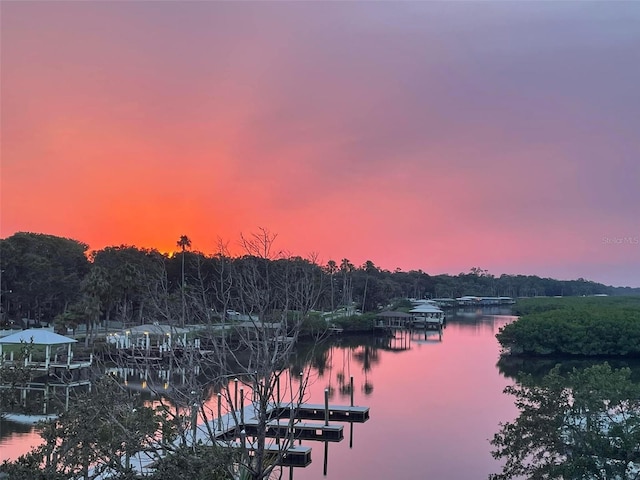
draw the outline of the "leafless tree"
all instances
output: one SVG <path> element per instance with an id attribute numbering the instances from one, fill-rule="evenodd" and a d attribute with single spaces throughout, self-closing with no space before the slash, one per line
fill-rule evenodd
<path id="1" fill-rule="evenodd" d="M 306 259 L 275 250 L 274 243 L 276 236 L 264 228 L 239 240 L 244 254 L 234 258 L 229 255 L 226 244 L 220 241 L 218 253 L 210 258 L 193 256 L 198 264 L 189 269 L 195 277 L 182 282 L 183 311 L 189 314 L 191 323 L 199 323 L 199 329 L 185 336 L 180 348 L 174 343 L 162 378 L 151 373 L 144 373 L 145 385 L 160 394 L 155 399 L 177 426 L 177 447 L 196 448 L 197 444 L 232 447 L 238 454 L 233 465 L 233 475 L 256 480 L 268 478 L 279 471 L 279 465 L 294 441 L 292 428 L 276 439 L 269 438 L 268 425 L 277 416 L 277 403 L 287 403 L 294 408 L 303 402 L 308 380 L 308 372 L 289 372 L 290 358 L 310 312 L 316 304 L 321 293 L 323 272 L 314 255 Z M 172 299 L 166 281 L 166 272 L 160 272 L 150 288 L 148 304 L 155 309 L 155 317 L 167 321 L 178 332 L 176 325 L 169 317 L 179 315 L 176 299 Z M 177 374 L 180 381 L 163 381 Z M 231 432 L 222 437 L 221 432 L 232 426 Z M 248 433 L 244 430 L 250 419 L 252 423 Z M 224 416 L 226 425 L 222 425 L 221 412 Z"/>

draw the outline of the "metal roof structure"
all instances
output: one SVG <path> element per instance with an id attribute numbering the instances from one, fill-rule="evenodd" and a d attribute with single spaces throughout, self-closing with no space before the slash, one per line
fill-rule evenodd
<path id="1" fill-rule="evenodd" d="M 419 306 L 418 306 L 409 311 L 411 312 L 409 313 L 433 313 L 442 312 L 442 310 L 435 306 L 430 304 L 424 304 Z"/>
<path id="2" fill-rule="evenodd" d="M 0 338 L 0 344 L 9 344 L 32 343 L 36 345 L 61 345 L 77 343 L 77 340 L 57 334 L 47 329 L 28 329 Z"/>

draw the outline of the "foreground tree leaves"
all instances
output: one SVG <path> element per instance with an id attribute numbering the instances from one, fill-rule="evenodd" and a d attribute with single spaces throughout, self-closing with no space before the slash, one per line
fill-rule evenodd
<path id="1" fill-rule="evenodd" d="M 29 453 L 12 462 L 5 460 L 0 466 L 0 473 L 6 474 L 8 479 L 13 480 L 68 480 L 64 474 L 50 471 L 50 470 L 41 468 L 41 462 L 42 458 L 36 453 Z"/>
<path id="2" fill-rule="evenodd" d="M 127 392 L 112 378 L 105 376 L 94 384 L 91 392 L 86 393 L 76 400 L 74 408 L 60 415 L 57 419 L 41 423 L 39 432 L 44 442 L 29 453 L 12 462 L 6 462 L 0 466 L 0 472 L 9 474 L 9 479 L 92 479 L 107 471 L 113 479 L 136 478 L 130 467 L 131 456 L 142 450 L 158 451 L 173 440 L 173 423 L 164 413 L 142 403 L 140 398 Z"/>
<path id="3" fill-rule="evenodd" d="M 163 458 L 157 462 L 155 470 L 152 476 L 153 480 L 223 480 L 232 478 L 230 472 L 229 466 L 238 460 L 234 458 L 234 453 L 230 450 L 221 451 L 223 449 L 200 445 L 193 447 L 189 447 L 181 448 L 175 451 L 169 456 Z"/>
<path id="4" fill-rule="evenodd" d="M 494 458 L 506 460 L 503 472 L 489 476 L 491 480 L 525 479 L 564 479 L 624 480 L 640 478 L 640 387 L 630 380 L 630 369 L 612 370 L 607 362 L 581 370 L 574 370 L 566 376 L 561 375 L 558 365 L 537 384 L 530 376 L 525 376 L 519 384 L 507 388 L 504 392 L 514 396 L 520 415 L 515 421 L 501 425 L 501 429 L 492 440 Z"/>

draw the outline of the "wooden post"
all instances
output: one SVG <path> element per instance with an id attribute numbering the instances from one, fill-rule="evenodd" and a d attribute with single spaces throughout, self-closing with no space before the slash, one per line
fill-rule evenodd
<path id="1" fill-rule="evenodd" d="M 50 363 L 51 346 L 50 345 L 46 345 L 45 350 L 45 368 L 48 370 Z"/>
<path id="2" fill-rule="evenodd" d="M 192 436 L 193 434 L 192 446 L 196 446 L 197 430 L 197 420 L 198 408 L 198 404 L 194 402 L 192 406 Z"/>
<path id="3" fill-rule="evenodd" d="M 349 448 L 352 448 L 353 446 L 353 421 L 351 421 L 350 424 L 350 435 Z"/>
<path id="4" fill-rule="evenodd" d="M 294 426 L 293 428 L 294 422 L 294 418 L 295 416 L 293 406 L 292 404 L 290 409 L 289 416 L 289 433 L 293 438 L 294 430 Z"/>
<path id="5" fill-rule="evenodd" d="M 238 380 L 236 377 L 234 380 L 234 401 L 233 410 L 236 411 L 238 410 Z"/>
<path id="6" fill-rule="evenodd" d="M 352 375 L 350 378 L 350 406 L 353 407 L 354 405 L 354 378 Z"/>
<path id="7" fill-rule="evenodd" d="M 43 415 L 47 413 L 48 402 L 49 396 L 49 387 L 47 383 L 45 386 L 43 398 L 43 412 L 42 410 Z"/>
<path id="8" fill-rule="evenodd" d="M 329 389 L 325 389 L 324 391 L 325 407 L 324 412 L 325 426 L 329 426 Z"/>
<path id="9" fill-rule="evenodd" d="M 300 372 L 299 377 L 300 382 L 299 403 L 302 404 L 303 402 L 303 372 Z"/>
<path id="10" fill-rule="evenodd" d="M 324 444 L 324 456 L 323 475 L 325 476 L 327 475 L 328 465 L 328 441 L 325 441 Z"/>

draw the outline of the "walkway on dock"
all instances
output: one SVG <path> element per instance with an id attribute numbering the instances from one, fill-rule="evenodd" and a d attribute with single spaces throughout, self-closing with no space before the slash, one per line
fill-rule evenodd
<path id="1" fill-rule="evenodd" d="M 266 451 L 276 454 L 283 454 L 279 465 L 293 467 L 305 467 L 311 463 L 311 447 L 292 444 L 296 440 L 310 440 L 328 442 L 339 442 L 344 438 L 342 425 L 336 425 L 335 422 L 362 423 L 369 419 L 369 407 L 338 405 L 275 403 L 268 408 L 267 417 L 272 419 L 267 422 L 266 437 L 270 439 L 265 446 Z M 258 412 L 252 403 L 245 407 L 220 416 L 205 423 L 201 423 L 189 432 L 185 432 L 184 440 L 188 446 L 197 443 L 235 449 L 244 447 L 250 451 L 257 449 L 257 445 L 248 439 L 256 434 L 259 422 Z M 154 464 L 158 459 L 157 455 L 142 451 L 132 456 L 130 460 L 131 467 L 142 474 L 151 473 Z M 304 420 L 324 420 L 323 423 L 302 422 Z M 98 478 L 108 478 L 108 472 Z M 286 438 L 288 447 L 281 441 Z"/>

